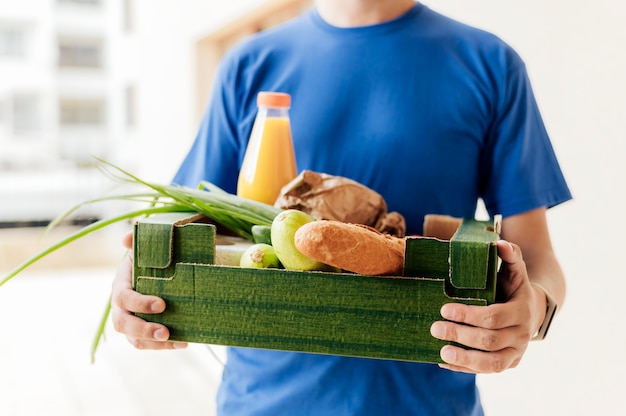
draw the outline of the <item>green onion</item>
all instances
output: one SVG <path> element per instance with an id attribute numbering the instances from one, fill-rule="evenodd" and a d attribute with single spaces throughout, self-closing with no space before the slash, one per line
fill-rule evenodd
<path id="1" fill-rule="evenodd" d="M 182 206 L 164 206 L 160 207 L 145 208 L 140 210 L 130 212 L 107 219 L 98 221 L 88 225 L 58 242 L 46 248 L 32 256 L 9 272 L 0 282 L 0 287 L 7 282 L 29 266 L 48 255 L 74 241 L 114 223 L 138 217 L 142 215 L 147 215 L 159 213 L 170 212 L 184 211 L 186 207 Z"/>
<path id="2" fill-rule="evenodd" d="M 174 185 L 164 185 L 147 182 L 108 162 L 97 159 L 115 171 L 105 170 L 103 171 L 115 179 L 146 187 L 155 191 L 154 198 L 160 202 L 166 201 L 184 206 L 191 210 L 202 214 L 224 226 L 243 237 L 252 240 L 251 229 L 253 225 L 271 225 L 272 221 L 282 210 L 273 206 L 233 195 L 226 192 L 215 185 L 205 181 L 201 182 L 198 189 L 193 189 L 186 187 Z"/>
<path id="3" fill-rule="evenodd" d="M 102 316 L 92 343 L 90 354 L 90 360 L 92 364 L 95 363 L 95 355 L 98 347 L 101 340 L 105 338 L 104 331 L 105 333 L 105 327 L 109 317 L 112 305 L 112 300 L 110 295 L 109 297 L 104 312 Z"/>
<path id="4" fill-rule="evenodd" d="M 118 222 L 165 212 L 193 212 L 201 214 L 244 238 L 253 240 L 252 227 L 256 225 L 270 226 L 273 220 L 282 210 L 270 205 L 238 197 L 223 190 L 217 186 L 206 181 L 200 182 L 197 189 L 174 185 L 163 185 L 146 181 L 104 160 L 96 158 L 103 165 L 99 168 L 104 174 L 117 181 L 143 188 L 140 192 L 100 197 L 82 202 L 68 209 L 53 220 L 46 228 L 45 233 L 57 226 L 78 209 L 85 205 L 117 200 L 147 204 L 146 207 L 129 211 L 110 218 L 100 220 L 82 228 L 58 242 L 41 250 L 10 271 L 0 282 L 0 287 L 37 261 L 72 242 L 101 229 Z M 95 352 L 102 337 L 111 306 L 110 297 L 92 345 L 91 357 L 93 363 Z"/>

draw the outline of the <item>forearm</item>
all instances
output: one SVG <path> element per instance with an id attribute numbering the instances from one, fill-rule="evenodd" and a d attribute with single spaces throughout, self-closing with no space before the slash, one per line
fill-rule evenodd
<path id="1" fill-rule="evenodd" d="M 565 277 L 553 249 L 547 223 L 545 207 L 503 219 L 502 238 L 520 246 L 530 281 L 543 289 L 558 305 L 562 305 L 565 299 L 566 289 Z"/>
<path id="2" fill-rule="evenodd" d="M 560 308 L 564 303 L 566 295 L 566 280 L 562 269 L 553 252 L 543 253 L 537 261 L 531 257 L 526 261 L 528 273 L 530 282 L 540 288 L 555 301 Z M 525 258 L 527 253 L 523 251 Z"/>
<path id="3" fill-rule="evenodd" d="M 553 249 L 548 230 L 545 207 L 507 218 L 503 221 L 502 232 L 502 238 L 516 244 L 520 247 L 526 268 L 529 281 L 534 292 L 532 300 L 532 306 L 536 314 L 532 324 L 537 331 L 540 339 L 550 323 L 555 307 L 558 313 L 564 302 L 566 291 L 566 283 L 564 275 Z"/>

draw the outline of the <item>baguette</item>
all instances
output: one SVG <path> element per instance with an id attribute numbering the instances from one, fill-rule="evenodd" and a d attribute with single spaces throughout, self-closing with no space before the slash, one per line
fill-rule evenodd
<path id="1" fill-rule="evenodd" d="M 405 239 L 381 233 L 377 230 L 366 225 L 347 223 L 331 220 L 319 220 L 305 224 L 298 229 L 294 236 L 294 242 L 297 249 L 306 256 L 323 263 L 348 271 L 365 275 L 401 275 L 404 267 Z"/>

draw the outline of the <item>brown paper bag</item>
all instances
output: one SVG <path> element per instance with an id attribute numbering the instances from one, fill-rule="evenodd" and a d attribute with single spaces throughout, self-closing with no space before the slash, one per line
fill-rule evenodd
<path id="1" fill-rule="evenodd" d="M 275 203 L 277 207 L 284 209 L 297 209 L 307 213 L 317 219 L 334 220 L 351 223 L 368 225 L 384 233 L 400 237 L 404 237 L 406 230 L 404 217 L 396 212 L 387 213 L 387 206 L 382 196 L 369 188 L 353 180 L 343 177 L 305 170 L 297 177 L 283 188 Z"/>

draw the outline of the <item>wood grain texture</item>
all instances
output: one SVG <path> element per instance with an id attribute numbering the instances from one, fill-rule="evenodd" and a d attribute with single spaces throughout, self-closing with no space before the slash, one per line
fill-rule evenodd
<path id="1" fill-rule="evenodd" d="M 439 311 L 443 304 L 454 301 L 480 305 L 491 303 L 495 297 L 495 267 L 489 266 L 483 273 L 484 288 L 459 289 L 449 282 L 449 242 L 426 238 L 407 238 L 407 258 L 404 276 L 375 277 L 344 273 L 306 272 L 272 269 L 250 269 L 212 265 L 205 262 L 213 256 L 202 251 L 215 240 L 215 230 L 212 225 L 200 223 L 167 224 L 145 227 L 148 220 L 137 223 L 135 229 L 135 256 L 150 248 L 149 241 L 155 240 L 154 236 L 141 237 L 144 232 L 172 239 L 172 258 L 167 267 L 147 267 L 134 264 L 134 286 L 139 292 L 161 296 L 167 303 L 167 311 L 158 315 L 139 315 L 145 319 L 165 324 L 170 329 L 173 340 L 256 348 L 436 363 L 441 362 L 438 351 L 445 343 L 432 337 L 428 329 L 434 321 L 441 319 Z M 155 264 L 162 265 L 167 262 L 155 258 Z M 164 245 L 160 242 L 157 246 L 162 254 Z M 486 255 L 497 254 L 489 247 Z M 468 225 L 467 230 L 472 233 L 478 232 Z M 494 259 L 490 256 L 486 262 L 491 265 Z"/>

